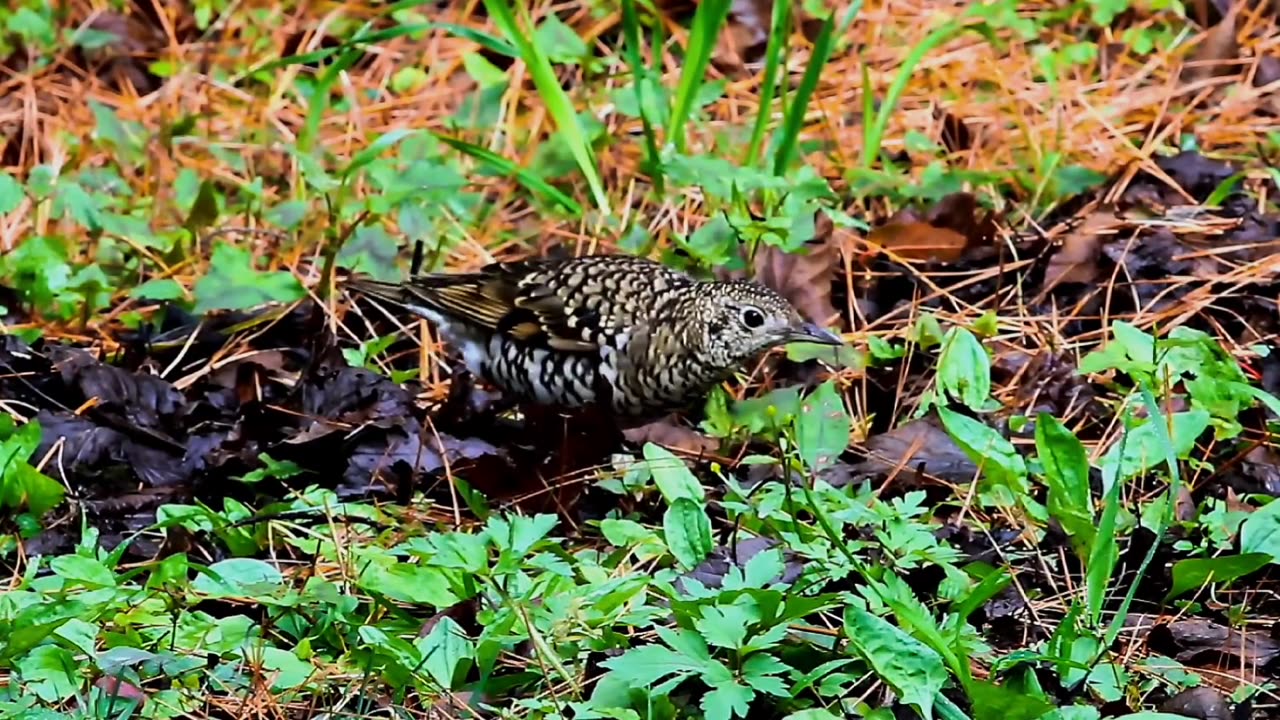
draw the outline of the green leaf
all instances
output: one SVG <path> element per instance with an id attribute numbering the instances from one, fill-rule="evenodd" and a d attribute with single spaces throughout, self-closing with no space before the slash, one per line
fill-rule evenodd
<path id="1" fill-rule="evenodd" d="M 956 327 L 947 332 L 939 355 L 937 378 L 938 389 L 976 412 L 981 412 L 987 404 L 991 391 L 990 361 L 981 343 L 974 334 L 965 328 Z"/>
<path id="2" fill-rule="evenodd" d="M 0 172 L 0 216 L 15 211 L 21 203 L 25 195 L 22 185 L 7 172 Z"/>
<path id="3" fill-rule="evenodd" d="M 130 298 L 149 300 L 178 300 L 185 297 L 185 290 L 181 284 L 170 278 L 153 278 L 131 289 L 129 293 Z"/>
<path id="4" fill-rule="evenodd" d="M 746 717 L 749 707 L 749 702 L 754 696 L 754 692 L 751 688 L 731 682 L 718 685 L 711 691 L 704 695 L 700 703 L 706 720 L 728 720 L 732 717 Z"/>
<path id="5" fill-rule="evenodd" d="M 1090 467 L 1086 450 L 1080 441 L 1059 421 L 1047 413 L 1040 413 L 1037 418 L 1035 432 L 1037 452 L 1045 473 L 1045 481 L 1048 488 L 1047 504 L 1049 513 L 1060 523 L 1069 536 L 1078 554 L 1090 547 L 1095 529 L 1093 522 L 1093 506 L 1089 478 Z"/>
<path id="6" fill-rule="evenodd" d="M 1141 424 L 1127 429 L 1123 437 L 1114 443 L 1100 461 L 1103 477 L 1104 492 L 1114 482 L 1123 482 L 1166 462 L 1169 448 L 1165 447 L 1166 428 L 1157 426 L 1149 419 Z M 1186 458 L 1195 445 L 1196 441 L 1209 425 L 1210 417 L 1207 411 L 1199 409 L 1173 413 L 1169 418 L 1171 426 L 1169 436 L 1172 442 L 1172 454 L 1179 458 Z"/>
<path id="7" fill-rule="evenodd" d="M 1215 582 L 1229 582 L 1252 573 L 1272 562 L 1272 555 L 1263 552 L 1208 558 L 1191 558 L 1178 561 L 1172 568 L 1172 587 L 1164 599 L 1165 603 L 1191 589 L 1196 589 Z"/>
<path id="8" fill-rule="evenodd" d="M 443 616 L 427 636 L 415 644 L 424 660 L 423 667 L 439 687 L 446 690 L 455 689 L 457 680 L 463 679 L 471 661 L 475 659 L 475 645 L 458 623 L 448 616 Z"/>
<path id="9" fill-rule="evenodd" d="M 709 645 L 737 650 L 744 646 L 749 625 L 758 620 L 758 614 L 749 613 L 744 607 L 736 605 L 724 605 L 705 608 L 701 616 L 694 624 L 698 631 Z"/>
<path id="10" fill-rule="evenodd" d="M 1280 563 L 1280 500 L 1273 499 L 1260 509 L 1250 514 L 1240 527 L 1240 542 L 1242 554 L 1265 553 L 1272 557 L 1272 562 Z"/>
<path id="11" fill-rule="evenodd" d="M 710 521 L 700 502 L 686 497 L 680 497 L 671 503 L 663 518 L 664 536 L 668 547 L 682 567 L 687 570 L 693 568 L 709 554 L 713 547 L 713 541 Z"/>
<path id="12" fill-rule="evenodd" d="M 271 592 L 279 588 L 284 579 L 280 570 L 265 561 L 249 558 L 230 558 L 213 564 L 204 569 L 191 584 L 191 590 L 215 597 L 253 597 L 262 592 Z"/>
<path id="13" fill-rule="evenodd" d="M 387 565 L 374 562 L 363 566 L 357 581 L 358 587 L 398 601 L 437 608 L 447 608 L 457 603 L 461 599 L 450 590 L 449 574 L 440 568 L 416 564 L 398 563 Z"/>
<path id="14" fill-rule="evenodd" d="M 198 192 L 183 226 L 194 235 L 213 224 L 217 220 L 219 212 L 218 195 L 215 185 L 211 180 L 205 180 L 200 183 Z"/>
<path id="15" fill-rule="evenodd" d="M 975 720 L 1033 720 L 1054 709 L 1054 705 L 1040 698 L 1027 695 L 1005 686 L 982 680 L 973 680 L 965 690 L 971 700 Z"/>
<path id="16" fill-rule="evenodd" d="M 50 569 L 57 575 L 69 581 L 74 585 L 80 585 L 90 589 L 116 587 L 116 578 L 114 573 L 101 562 L 95 559 L 76 555 L 64 555 L 53 558 L 50 562 Z"/>
<path id="17" fill-rule="evenodd" d="M 930 647 L 883 619 L 857 607 L 850 606 L 846 608 L 844 628 L 851 648 L 869 664 L 878 677 L 894 690 L 902 702 L 915 706 L 924 717 L 931 717 L 934 697 L 944 686 L 947 676 L 942 658 Z"/>
<path id="18" fill-rule="evenodd" d="M 799 415 L 796 421 L 797 447 L 800 456 L 810 470 L 817 471 L 833 465 L 848 446 L 851 420 L 844 408 L 843 399 L 837 391 L 834 381 L 826 381 L 802 402 Z"/>
<path id="19" fill-rule="evenodd" d="M 990 426 L 944 407 L 938 407 L 937 413 L 946 431 L 971 460 L 979 466 L 984 474 L 997 483 L 1019 492 L 1026 492 L 1026 463 L 1011 443 Z"/>
<path id="20" fill-rule="evenodd" d="M 646 443 L 643 452 L 649 470 L 658 488 L 669 505 L 678 499 L 685 498 L 701 503 L 705 497 L 705 489 L 681 459 L 665 448 L 653 443 Z"/>
<path id="21" fill-rule="evenodd" d="M 704 664 L 666 647 L 654 643 L 630 649 L 618 657 L 605 660 L 601 664 L 624 679 L 632 686 L 647 687 L 670 675 L 686 676 L 701 673 L 704 668 Z"/>
<path id="22" fill-rule="evenodd" d="M 554 14 L 548 14 L 535 31 L 533 40 L 550 61 L 558 63 L 575 63 L 580 61 L 590 53 L 587 45 L 577 33 Z"/>
<path id="23" fill-rule="evenodd" d="M 197 281 L 193 290 L 196 298 L 195 313 L 202 313 L 218 309 L 248 309 L 267 303 L 285 303 L 294 302 L 305 297 L 306 291 L 294 275 L 286 271 L 262 272 L 253 267 L 254 259 L 250 251 L 225 242 L 220 242 L 214 245 L 208 273 Z"/>
<path id="24" fill-rule="evenodd" d="M 30 653 L 16 663 L 21 679 L 20 686 L 25 691 L 32 692 L 43 701 L 50 703 L 58 703 L 68 699 L 78 691 L 85 678 L 81 677 L 80 666 L 69 651 L 64 648 L 52 645 L 44 645 L 32 649 Z"/>

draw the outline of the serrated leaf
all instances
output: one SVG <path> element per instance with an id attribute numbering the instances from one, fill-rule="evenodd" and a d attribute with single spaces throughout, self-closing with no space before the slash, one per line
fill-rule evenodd
<path id="1" fill-rule="evenodd" d="M 277 302 L 282 303 L 294 302 L 306 296 L 306 291 L 294 274 L 285 271 L 265 272 L 253 268 L 254 259 L 250 251 L 222 241 L 214 246 L 208 273 L 197 281 L 193 290 L 196 299 L 195 312 L 202 313 L 218 309 L 248 309 L 267 303 Z"/>

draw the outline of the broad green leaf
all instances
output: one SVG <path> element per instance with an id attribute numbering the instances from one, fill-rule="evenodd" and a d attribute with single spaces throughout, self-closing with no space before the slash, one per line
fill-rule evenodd
<path id="1" fill-rule="evenodd" d="M 202 313 L 218 309 L 247 309 L 271 302 L 289 303 L 299 300 L 306 295 L 305 289 L 293 274 L 286 271 L 265 272 L 254 269 L 254 258 L 250 251 L 225 242 L 220 242 L 214 245 L 208 273 L 195 282 L 194 293 L 196 299 L 195 312 Z"/>
<path id="2" fill-rule="evenodd" d="M 741 649 L 745 643 L 748 627 L 752 623 L 759 620 L 758 614 L 748 613 L 744 607 L 737 605 L 723 605 L 705 608 L 701 616 L 694 624 L 698 631 L 709 645 L 736 650 Z"/>
<path id="3" fill-rule="evenodd" d="M 262 667 L 266 676 L 272 678 L 271 687 L 276 690 L 283 690 L 295 688 L 303 685 L 315 672 L 315 667 L 308 662 L 302 660 L 290 650 L 267 646 L 248 653 L 251 657 L 260 658 Z"/>
<path id="4" fill-rule="evenodd" d="M 1110 488 L 1111 483 L 1124 481 L 1165 463 L 1169 448 L 1164 447 L 1165 428 L 1156 426 L 1150 419 L 1141 424 L 1128 429 L 1123 436 L 1112 445 L 1100 461 L 1103 477 L 1104 492 Z M 1209 426 L 1210 417 L 1207 411 L 1199 409 L 1174 413 L 1169 417 L 1171 425 L 1169 435 L 1173 445 L 1172 453 L 1175 458 L 1186 458 L 1195 446 L 1195 442 Z"/>
<path id="5" fill-rule="evenodd" d="M 33 649 L 23 658 L 17 661 L 16 666 L 22 681 L 17 685 L 27 692 L 32 692 L 43 701 L 50 703 L 57 703 L 68 699 L 79 690 L 85 679 L 81 674 L 81 666 L 67 649 L 53 645 L 43 645 Z"/>
<path id="6" fill-rule="evenodd" d="M 1164 599 L 1165 603 L 1189 590 L 1199 588 L 1209 583 L 1222 582 L 1229 582 L 1252 573 L 1263 567 L 1272 561 L 1272 556 L 1264 552 L 1208 558 L 1190 558 L 1181 560 L 1175 563 L 1172 569 L 1172 587 Z"/>
<path id="7" fill-rule="evenodd" d="M 931 717 L 935 694 L 942 689 L 947 679 L 947 675 L 942 658 L 930 647 L 883 619 L 857 607 L 849 606 L 845 613 L 845 633 L 851 648 L 868 663 L 879 678 L 892 688 L 902 702 L 915 706 L 924 717 Z"/>
<path id="8" fill-rule="evenodd" d="M 653 443 L 646 443 L 643 449 L 643 453 L 654 481 L 667 503 L 672 505 L 677 499 L 685 498 L 701 503 L 705 497 L 705 489 L 681 459 L 665 448 Z"/>
<path id="9" fill-rule="evenodd" d="M 982 680 L 973 680 L 966 689 L 972 704 L 973 713 L 975 720 L 1034 720 L 1056 707 L 1042 698 L 1029 696 L 1005 686 Z"/>
<path id="10" fill-rule="evenodd" d="M 974 334 L 965 328 L 956 327 L 946 333 L 938 361 L 937 381 L 938 389 L 976 412 L 982 412 L 990 398 L 991 386 L 990 360 L 981 343 Z"/>
<path id="11" fill-rule="evenodd" d="M 1084 446 L 1063 424 L 1047 413 L 1040 413 L 1036 420 L 1035 439 L 1038 455 L 1045 472 L 1045 481 L 1048 487 L 1047 507 L 1050 513 L 1062 526 L 1069 536 L 1078 553 L 1084 554 L 1091 545 L 1095 528 L 1093 522 L 1093 506 L 1089 481 L 1090 464 Z"/>
<path id="12" fill-rule="evenodd" d="M 1260 509 L 1250 514 L 1240 527 L 1240 544 L 1242 553 L 1266 553 L 1272 558 L 1272 562 L 1280 563 L 1280 500 L 1273 499 Z"/>
<path id="13" fill-rule="evenodd" d="M 938 407 L 937 411 L 945 430 L 972 461 L 976 463 L 990 479 L 1015 491 L 1025 492 L 1027 470 L 1024 460 L 1011 443 L 990 426 L 944 407 Z"/>
<path id="14" fill-rule="evenodd" d="M 249 558 L 231 558 L 211 564 L 193 581 L 191 587 L 194 591 L 217 597 L 228 597 L 235 596 L 252 597 L 263 592 L 272 592 L 281 586 L 283 577 L 279 569 L 265 561 Z"/>
<path id="15" fill-rule="evenodd" d="M 844 407 L 843 399 L 837 391 L 834 381 L 826 381 L 802 401 L 796 424 L 796 441 L 799 455 L 810 470 L 817 471 L 833 465 L 848 446 L 851 420 Z"/>
<path id="16" fill-rule="evenodd" d="M 616 673 L 630 684 L 637 687 L 647 687 L 672 674 L 685 676 L 702 673 L 704 664 L 664 646 L 655 644 L 650 644 L 629 649 L 620 656 L 603 661 L 601 665 Z"/>
<path id="17" fill-rule="evenodd" d="M 131 289 L 129 293 L 130 298 L 149 300 L 178 300 L 185 297 L 185 290 L 181 284 L 170 278 L 153 278 Z"/>
<path id="18" fill-rule="evenodd" d="M 95 589 L 109 587 L 116 587 L 116 578 L 114 573 L 99 561 L 95 559 L 77 555 L 63 555 L 53 558 L 50 562 L 50 568 L 55 574 L 76 585 L 81 585 L 90 589 Z"/>
<path id="19" fill-rule="evenodd" d="M 475 645 L 458 623 L 446 615 L 436 625 L 426 637 L 419 640 L 415 643 L 423 659 L 423 667 L 439 687 L 446 690 L 455 689 L 455 680 L 461 680 L 475 655 Z"/>
<path id="20" fill-rule="evenodd" d="M 357 581 L 359 587 L 399 601 L 438 608 L 448 608 L 461 600 L 450 588 L 449 575 L 440 568 L 417 564 L 397 563 L 386 565 L 374 562 L 363 566 Z"/>
<path id="21" fill-rule="evenodd" d="M 740 685 L 734 682 L 728 682 L 717 686 L 711 691 L 705 694 L 700 702 L 704 713 L 705 720 L 728 720 L 732 717 L 746 717 L 749 709 L 749 704 L 755 693 L 750 687 Z"/>
<path id="22" fill-rule="evenodd" d="M 701 503 L 686 497 L 680 497 L 670 504 L 663 517 L 664 536 L 668 547 L 679 563 L 681 567 L 687 570 L 693 568 L 709 554 L 713 547 L 713 542 L 710 521 Z"/>

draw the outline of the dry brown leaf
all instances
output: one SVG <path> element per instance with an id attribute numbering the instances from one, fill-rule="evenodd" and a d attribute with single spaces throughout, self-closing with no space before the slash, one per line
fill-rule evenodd
<path id="1" fill-rule="evenodd" d="M 924 222 L 893 222 L 872 229 L 868 237 L 868 242 L 885 249 L 904 259 L 911 260 L 935 260 L 949 262 L 960 259 L 967 247 L 966 237 L 954 230 L 936 227 Z"/>
<path id="2" fill-rule="evenodd" d="M 952 262 L 960 259 L 968 249 L 990 245 L 994 240 L 996 232 L 996 213 L 979 210 L 976 197 L 970 193 L 952 193 L 938 201 L 923 218 L 910 209 L 899 212 L 888 222 L 872 230 L 866 239 L 869 244 L 889 250 L 898 257 L 909 260 Z"/>
<path id="3" fill-rule="evenodd" d="M 929 419 L 919 419 L 907 423 L 888 432 L 870 437 L 864 444 L 868 451 L 867 459 L 854 466 L 856 471 L 874 474 L 921 471 L 935 477 L 954 482 L 968 482 L 976 475 L 978 468 L 956 444 L 946 432 Z"/>
<path id="4" fill-rule="evenodd" d="M 704 455 L 718 450 L 718 441 L 684 425 L 680 425 L 670 418 L 665 418 L 657 421 L 622 430 L 627 441 L 637 445 L 643 445 L 650 442 L 673 450 L 679 450 L 695 455 Z"/>
<path id="5" fill-rule="evenodd" d="M 1050 258 L 1046 267 L 1042 292 L 1047 292 L 1062 283 L 1088 283 L 1094 280 L 1098 272 L 1097 261 L 1101 254 L 1101 247 L 1107 236 L 1122 224 L 1111 210 L 1095 210 L 1083 219 L 1078 226 L 1064 236 L 1061 247 Z"/>
<path id="6" fill-rule="evenodd" d="M 1228 75 L 1239 71 L 1239 65 L 1233 61 L 1238 60 L 1240 50 L 1236 37 L 1237 32 L 1236 19 L 1241 3 L 1234 3 L 1219 23 L 1209 30 L 1196 47 L 1191 62 L 1183 69 L 1182 78 L 1188 82 L 1202 80 L 1218 76 Z"/>
<path id="7" fill-rule="evenodd" d="M 806 319 L 824 326 L 838 322 L 838 313 L 830 301 L 835 270 L 840 261 L 839 244 L 834 241 L 834 224 L 824 212 L 817 212 L 814 238 L 806 244 L 804 253 L 788 253 L 775 246 L 765 246 L 757 250 L 754 260 L 754 279 L 779 293 L 794 305 Z"/>

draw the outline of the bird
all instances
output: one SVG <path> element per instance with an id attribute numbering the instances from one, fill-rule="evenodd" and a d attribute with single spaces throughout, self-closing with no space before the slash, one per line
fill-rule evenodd
<path id="1" fill-rule="evenodd" d="M 702 281 L 653 260 L 624 254 L 595 254 L 562 259 L 535 258 L 491 263 L 474 272 L 418 274 L 403 282 L 387 282 L 354 275 L 344 283 L 348 289 L 428 320 L 471 372 L 514 400 L 569 409 L 595 406 L 622 418 L 654 417 L 684 409 L 742 368 L 748 360 L 773 348 L 795 342 L 842 346 L 842 337 L 803 318 L 783 296 L 766 286 L 747 280 Z"/>

